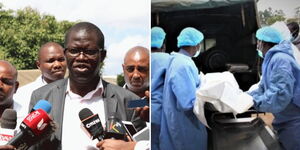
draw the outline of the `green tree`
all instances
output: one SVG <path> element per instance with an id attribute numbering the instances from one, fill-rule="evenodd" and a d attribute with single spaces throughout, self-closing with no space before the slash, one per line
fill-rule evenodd
<path id="1" fill-rule="evenodd" d="M 269 8 L 264 10 L 265 11 L 259 11 L 260 23 L 262 25 L 270 25 L 276 22 L 277 21 L 285 21 L 285 15 L 283 11 L 281 10 L 273 10 L 270 6 Z"/>
<path id="2" fill-rule="evenodd" d="M 124 86 L 125 82 L 124 75 L 125 74 L 121 73 L 117 75 L 117 85 L 122 86 L 120 87 Z"/>
<path id="3" fill-rule="evenodd" d="M 2 4 L 0 4 L 0 42 L 0 59 L 4 59 L 8 60 L 12 63 L 19 69 L 32 69 L 36 68 L 35 61 L 37 57 L 37 52 L 41 45 L 47 42 L 51 41 L 63 44 L 64 34 L 68 28 L 70 28 L 75 22 L 63 21 L 57 21 L 54 16 L 48 15 L 41 15 L 38 11 L 33 9 L 29 7 L 19 10 L 15 11 L 11 10 L 4 10 Z"/>

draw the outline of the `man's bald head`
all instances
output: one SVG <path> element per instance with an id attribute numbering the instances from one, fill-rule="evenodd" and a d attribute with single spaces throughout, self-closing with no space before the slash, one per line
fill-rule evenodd
<path id="1" fill-rule="evenodd" d="M 123 69 L 125 81 L 127 86 L 129 90 L 142 97 L 144 96 L 146 90 L 148 90 L 149 86 L 149 51 L 146 47 L 137 46 L 132 48 L 126 53 L 124 60 Z"/>
<path id="2" fill-rule="evenodd" d="M 124 59 L 124 63 L 129 60 L 132 59 L 138 59 L 136 60 L 144 59 L 148 59 L 149 61 L 149 50 L 147 48 L 140 46 L 136 46 L 134 47 L 130 49 L 129 49 L 125 55 Z"/>
<path id="3" fill-rule="evenodd" d="M 13 75 L 16 80 L 17 78 L 18 73 L 16 68 L 14 67 L 16 66 L 14 66 L 9 62 L 5 60 L 0 60 L 0 71 L 4 71 L 2 69 L 6 68 L 6 71 L 7 69 L 9 73 Z"/>
<path id="4" fill-rule="evenodd" d="M 40 47 L 38 54 L 38 59 L 39 61 L 41 57 L 45 52 L 48 53 L 48 50 L 51 49 L 55 49 L 60 50 L 63 54 L 63 47 L 59 44 L 55 42 L 48 42 L 44 44 Z"/>
<path id="5" fill-rule="evenodd" d="M 0 60 L 0 114 L 2 113 L 4 109 L 9 108 L 11 108 L 13 103 L 13 95 L 16 91 L 19 85 L 19 84 L 17 80 L 17 71 L 15 67 L 10 63 L 9 62 L 4 60 Z"/>

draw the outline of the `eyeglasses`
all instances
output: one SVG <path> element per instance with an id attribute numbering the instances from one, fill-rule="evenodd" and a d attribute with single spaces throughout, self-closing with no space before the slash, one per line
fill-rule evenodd
<path id="1" fill-rule="evenodd" d="M 79 56 L 81 52 L 86 56 L 91 57 L 92 57 L 96 56 L 99 52 L 103 50 L 104 49 L 93 50 L 89 49 L 85 49 L 69 48 L 65 48 L 65 51 L 69 52 L 70 55 L 74 57 L 75 57 Z"/>
<path id="2" fill-rule="evenodd" d="M 133 66 L 126 66 L 125 68 L 127 72 L 131 73 L 135 71 L 133 70 L 137 69 L 139 72 L 144 73 L 145 73 L 149 70 L 148 67 L 142 66 L 135 66 L 137 67 Z"/>

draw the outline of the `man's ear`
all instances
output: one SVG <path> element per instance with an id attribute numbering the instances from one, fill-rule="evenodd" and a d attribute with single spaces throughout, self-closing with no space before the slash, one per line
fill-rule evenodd
<path id="1" fill-rule="evenodd" d="M 126 65 L 122 64 L 123 72 L 125 72 L 125 66 Z"/>
<path id="2" fill-rule="evenodd" d="M 100 50 L 100 62 L 103 62 L 106 56 L 106 52 L 108 52 L 106 50 L 102 50 L 101 52 Z"/>
<path id="3" fill-rule="evenodd" d="M 19 86 L 19 82 L 17 80 L 15 83 L 14 93 L 16 93 Z"/>
<path id="4" fill-rule="evenodd" d="M 40 63 L 37 59 L 36 64 L 37 68 L 40 69 Z"/>

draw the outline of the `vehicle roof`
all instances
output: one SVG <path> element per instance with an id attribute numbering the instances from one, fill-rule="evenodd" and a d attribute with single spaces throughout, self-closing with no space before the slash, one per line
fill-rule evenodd
<path id="1" fill-rule="evenodd" d="M 256 1 L 254 0 L 151 0 L 151 12 L 165 12 L 183 10 L 196 9 L 215 8 L 219 7 L 232 5 L 242 3 L 252 1 Z"/>

